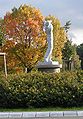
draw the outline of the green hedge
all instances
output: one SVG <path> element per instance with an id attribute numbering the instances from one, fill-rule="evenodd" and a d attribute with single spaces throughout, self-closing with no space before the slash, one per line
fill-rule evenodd
<path id="1" fill-rule="evenodd" d="M 9 75 L 7 79 L 4 78 L 6 77 L 0 76 L 0 107 L 11 107 L 15 108 L 20 107 L 49 107 L 47 106 L 54 107 L 59 106 L 66 107 L 79 106 L 83 106 L 83 71 L 75 71 L 73 72 L 64 72 L 53 74 L 37 72 L 33 72 L 25 74 L 17 75 Z"/>

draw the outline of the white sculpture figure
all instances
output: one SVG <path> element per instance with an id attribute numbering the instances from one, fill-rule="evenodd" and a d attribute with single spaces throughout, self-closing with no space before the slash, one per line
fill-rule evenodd
<path id="1" fill-rule="evenodd" d="M 60 72 L 60 69 L 62 65 L 60 65 L 58 61 L 52 61 L 51 57 L 52 59 L 53 42 L 53 28 L 52 21 L 50 20 L 48 20 L 44 22 L 43 30 L 46 32 L 47 36 L 47 41 L 48 45 L 45 56 L 44 57 L 44 62 L 38 62 L 38 63 L 37 67 L 39 71 L 52 72 Z"/>
<path id="2" fill-rule="evenodd" d="M 47 63 L 52 63 L 52 59 L 51 61 L 52 56 L 53 44 L 53 28 L 52 21 L 50 20 L 46 21 L 45 20 L 43 30 L 45 31 L 47 35 L 47 39 L 48 47 L 46 53 L 44 57 L 44 62 Z"/>
<path id="3" fill-rule="evenodd" d="M 57 61 L 52 61 L 51 57 L 52 58 L 53 42 L 53 28 L 52 21 L 50 20 L 48 20 L 44 22 L 44 26 L 43 29 L 46 33 L 47 35 L 47 39 L 48 47 L 46 53 L 44 57 L 44 64 L 48 64 L 57 65 L 60 63 Z"/>

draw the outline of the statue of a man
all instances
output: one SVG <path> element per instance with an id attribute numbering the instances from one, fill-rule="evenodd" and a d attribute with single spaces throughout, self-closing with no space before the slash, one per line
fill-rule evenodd
<path id="1" fill-rule="evenodd" d="M 53 43 L 53 28 L 52 21 L 50 20 L 48 20 L 44 22 L 43 30 L 46 32 L 47 36 L 47 42 L 48 44 L 45 56 L 44 57 L 44 62 L 39 62 L 37 66 L 40 71 L 53 72 L 60 72 L 60 67 L 61 67 L 58 61 L 52 61 L 52 57 Z"/>
<path id="2" fill-rule="evenodd" d="M 52 59 L 51 61 L 52 56 L 53 44 L 53 28 L 52 21 L 50 20 L 48 20 L 44 22 L 44 26 L 43 29 L 46 33 L 47 35 L 47 39 L 48 47 L 46 53 L 44 57 L 44 62 L 47 63 L 52 63 Z"/>

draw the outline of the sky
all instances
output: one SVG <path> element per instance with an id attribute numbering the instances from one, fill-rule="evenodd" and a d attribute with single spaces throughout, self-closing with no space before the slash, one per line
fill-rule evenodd
<path id="1" fill-rule="evenodd" d="M 10 10 L 14 7 L 18 7 L 17 8 L 21 5 L 23 4 L 32 5 L 32 6 L 37 8 L 40 9 L 40 10 L 44 16 L 48 16 L 49 14 L 53 15 L 59 19 L 61 23 L 61 24 L 63 27 L 65 23 L 70 20 L 71 22 L 71 27 L 69 31 L 69 37 L 72 41 L 74 43 L 78 45 L 82 43 L 83 43 L 83 0 L 0 0 L 0 17 L 2 17 L 3 18 L 6 13 L 7 12 L 12 11 Z"/>

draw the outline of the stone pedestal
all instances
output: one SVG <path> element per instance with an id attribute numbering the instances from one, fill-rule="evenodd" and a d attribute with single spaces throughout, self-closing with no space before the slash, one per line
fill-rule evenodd
<path id="1" fill-rule="evenodd" d="M 38 63 L 37 67 L 38 69 L 38 71 L 47 72 L 51 73 L 58 72 L 59 73 L 60 72 L 60 68 L 62 68 L 61 64 L 58 63 L 58 62 L 54 64 L 54 62 L 50 63 L 46 63 L 42 62 L 44 63 Z"/>

